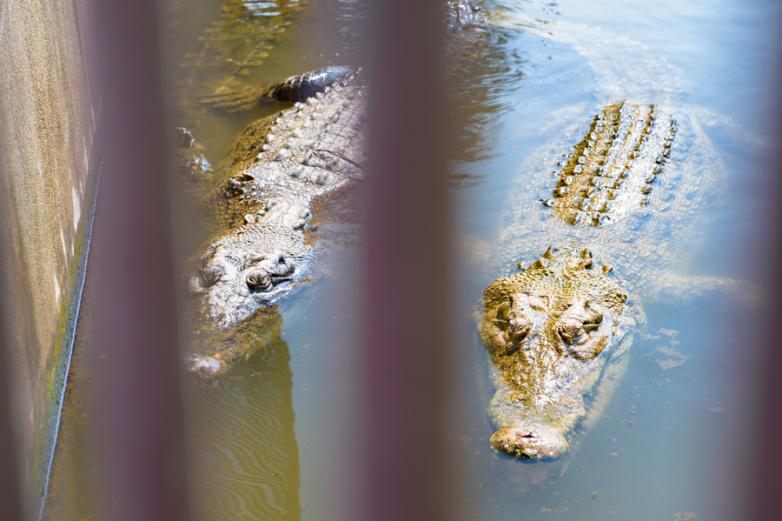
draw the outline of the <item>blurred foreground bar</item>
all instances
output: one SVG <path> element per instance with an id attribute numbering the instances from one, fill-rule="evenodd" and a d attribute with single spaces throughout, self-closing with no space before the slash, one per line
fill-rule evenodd
<path id="1" fill-rule="evenodd" d="M 98 417 L 105 419 L 90 426 L 99 458 L 101 481 L 94 497 L 100 498 L 98 518 L 115 521 L 175 521 L 187 519 L 186 471 L 179 355 L 177 349 L 177 324 L 165 168 L 165 144 L 156 2 L 151 0 L 103 0 L 94 3 L 98 36 L 98 74 L 104 100 L 104 128 L 100 129 L 106 142 L 105 161 L 97 205 L 88 285 L 93 289 L 86 312 L 90 314 L 90 350 L 95 378 L 92 394 Z"/>
<path id="2" fill-rule="evenodd" d="M 11 344 L 13 340 L 11 333 L 13 329 L 7 307 L 11 304 L 6 294 L 0 300 L 0 520 L 24 520 L 19 477 L 19 447 L 15 425 L 15 418 L 18 414 L 14 407 L 14 400 L 16 396 L 12 388 L 11 367 Z M 6 255 L 0 255 L 0 283 L 4 287 L 9 287 L 9 279 L 13 274 L 5 267 Z M 6 230 L 4 226 L 0 231 L 0 251 L 8 252 Z M 0 216 L 6 218 L 5 208 L 0 208 Z M 0 158 L 0 175 L 3 175 L 2 162 Z"/>
<path id="3" fill-rule="evenodd" d="M 442 2 L 413 0 L 374 0 L 368 2 L 367 56 L 369 83 L 369 128 L 368 222 L 360 352 L 359 377 L 363 401 L 359 423 L 361 437 L 358 448 L 359 482 L 355 497 L 358 503 L 356 519 L 377 521 L 454 520 L 458 517 L 449 510 L 452 478 L 445 446 L 446 388 L 448 384 L 449 359 L 447 333 L 449 302 L 449 213 L 444 164 L 444 35 Z"/>
<path id="4" fill-rule="evenodd" d="M 757 279 L 758 287 L 764 289 L 767 299 L 759 303 L 762 307 L 758 315 L 758 324 L 764 349 L 758 369 L 757 402 L 758 420 L 755 426 L 755 456 L 751 462 L 753 483 L 747 488 L 753 492 L 747 497 L 748 519 L 755 521 L 777 521 L 782 518 L 782 410 L 782 350 L 780 346 L 780 325 L 782 321 L 782 177 L 782 97 L 778 94 L 775 101 L 776 107 L 772 118 L 774 134 L 768 137 L 776 146 L 770 147 L 769 171 L 775 174 L 768 176 L 769 186 L 756 194 L 760 203 L 771 209 L 766 223 L 759 223 L 761 227 L 759 233 L 767 233 L 766 251 L 755 252 L 765 256 L 765 271 Z M 777 88 L 769 92 L 782 92 L 782 60 L 777 53 L 776 82 Z"/>

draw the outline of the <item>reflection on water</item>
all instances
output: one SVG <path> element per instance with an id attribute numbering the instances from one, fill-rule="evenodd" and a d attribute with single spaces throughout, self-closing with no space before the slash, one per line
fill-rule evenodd
<path id="1" fill-rule="evenodd" d="M 272 52 L 276 52 L 279 44 L 295 18 L 306 7 L 306 1 L 291 0 L 291 1 L 279 0 L 275 2 L 257 2 L 238 0 L 228 0 L 222 4 L 219 15 L 200 36 L 198 49 L 187 54 L 183 65 L 184 77 L 187 87 L 194 88 L 196 95 L 207 93 L 215 89 L 229 89 L 243 83 L 243 79 L 250 77 L 266 62 Z"/>
<path id="2" fill-rule="evenodd" d="M 281 320 L 277 314 L 276 324 L 265 323 L 260 327 L 251 355 L 227 375 L 213 381 L 198 382 L 192 397 L 192 411 L 196 417 L 195 439 L 193 443 L 197 509 L 202 519 L 238 520 L 242 519 L 299 520 L 299 466 L 292 405 L 290 358 L 287 345 L 280 335 Z"/>
<path id="3" fill-rule="evenodd" d="M 461 33 L 449 43 L 450 68 L 448 77 L 451 100 L 449 104 L 456 139 L 454 160 L 472 161 L 482 158 L 491 147 L 490 138 L 485 132 L 487 125 L 496 121 L 499 116 L 511 109 L 503 101 L 503 96 L 507 96 L 517 88 L 523 76 L 523 59 L 519 50 L 508 46 L 509 32 L 500 28 L 487 29 L 475 27 Z M 465 177 L 454 174 L 457 182 Z"/>
<path id="4" fill-rule="evenodd" d="M 43 519 L 47 521 L 79 521 L 91 518 L 94 503 L 90 494 L 91 487 L 101 478 L 96 475 L 95 454 L 87 437 L 87 421 L 97 421 L 90 414 L 87 399 L 91 376 L 83 361 L 89 358 L 87 351 L 90 347 L 83 337 L 77 334 L 75 339 L 73 363 L 66 392 L 62 419 L 52 471 L 46 505 L 43 514 Z M 85 331 L 89 328 L 89 315 L 81 312 L 77 330 Z M 91 294 L 88 278 L 83 297 L 83 309 L 90 309 L 88 304 Z"/>
<path id="5" fill-rule="evenodd" d="M 193 130 L 196 139 L 205 146 L 207 159 L 215 166 L 220 162 L 239 131 L 257 118 L 275 113 L 288 105 L 279 103 L 260 103 L 252 110 L 234 113 L 208 109 L 202 101 L 209 96 L 231 93 L 245 88 L 268 84 L 322 66 L 355 63 L 359 42 L 357 19 L 361 14 L 364 5 L 352 0 L 281 0 L 258 2 L 235 0 L 199 0 L 195 2 L 174 2 L 170 13 L 172 45 L 184 56 L 173 75 L 181 125 Z"/>

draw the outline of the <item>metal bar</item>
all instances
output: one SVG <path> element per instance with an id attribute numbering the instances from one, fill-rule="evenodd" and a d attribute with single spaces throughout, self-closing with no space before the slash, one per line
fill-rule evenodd
<path id="1" fill-rule="evenodd" d="M 94 3 L 98 46 L 98 83 L 104 102 L 102 133 L 106 142 L 102 180 L 98 198 L 91 263 L 89 307 L 91 342 L 95 379 L 94 400 L 102 422 L 92 425 L 93 438 L 97 441 L 103 488 L 94 496 L 104 500 L 98 509 L 99 518 L 120 521 L 176 521 L 188 518 L 182 401 L 180 382 L 180 359 L 177 347 L 177 323 L 166 176 L 165 147 L 157 4 L 154 0 L 103 0 Z"/>
<path id="2" fill-rule="evenodd" d="M 6 297 L 0 298 L 0 519 L 9 520 L 25 520 L 19 480 L 19 462 L 20 446 L 14 426 L 16 422 L 14 407 L 16 395 L 12 386 L 14 381 L 11 377 L 12 344 L 13 340 L 11 332 L 15 330 L 11 323 L 11 317 L 8 312 L 9 301 Z M 6 254 L 0 254 L 0 281 L 3 287 L 9 287 L 8 280 L 13 275 L 6 267 Z M 9 252 L 7 246 L 6 230 L 4 226 L 0 231 L 0 252 Z M 0 157 L 0 175 L 4 174 L 2 161 Z M 4 197 L 0 203 L 7 203 Z M 1 217 L 6 217 L 4 211 Z"/>
<path id="3" fill-rule="evenodd" d="M 769 147 L 769 171 L 777 175 L 767 176 L 767 184 L 757 195 L 759 204 L 769 209 L 765 222 L 758 222 L 759 232 L 769 238 L 766 243 L 766 251 L 759 254 L 766 259 L 764 272 L 755 278 L 759 287 L 765 290 L 761 310 L 758 314 L 759 338 L 762 348 L 760 360 L 753 378 L 760 384 L 755 386 L 757 414 L 754 437 L 755 449 L 751 452 L 756 456 L 749 462 L 751 482 L 745 504 L 748 511 L 748 519 L 755 521 L 775 521 L 779 519 L 782 506 L 782 450 L 779 443 L 782 438 L 782 410 L 779 405 L 782 394 L 782 352 L 779 345 L 779 328 L 782 306 L 782 228 L 782 181 L 778 175 L 782 170 L 782 150 L 779 146 L 782 142 L 782 98 L 776 96 L 772 130 L 776 131 L 770 137 L 778 142 L 776 147 Z M 774 83 L 779 87 L 769 92 L 778 92 L 782 82 L 782 75 L 778 71 Z M 782 61 L 777 54 L 777 66 L 772 70 L 781 71 Z"/>
<path id="4" fill-rule="evenodd" d="M 369 23 L 366 29 L 369 88 L 369 150 L 368 225 L 363 296 L 360 378 L 363 384 L 362 429 L 359 458 L 361 487 L 357 519 L 379 521 L 456 519 L 448 507 L 449 471 L 444 439 L 448 358 L 449 221 L 444 159 L 443 37 L 443 2 L 421 2 L 417 0 L 376 0 L 369 3 Z"/>

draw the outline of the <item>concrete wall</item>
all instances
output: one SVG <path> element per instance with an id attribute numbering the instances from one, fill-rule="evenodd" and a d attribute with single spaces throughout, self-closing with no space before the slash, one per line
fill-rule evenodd
<path id="1" fill-rule="evenodd" d="M 95 131 L 99 110 L 92 94 L 86 49 L 90 48 L 90 24 L 85 0 L 1 0 L 0 5 L 0 177 L 1 232 L 5 240 L 5 286 L 0 297 L 7 299 L 9 312 L 4 321 L 12 339 L 10 347 L 12 386 L 15 391 L 17 436 L 20 441 L 20 464 L 29 520 L 36 518 L 46 485 L 70 356 L 73 328 L 78 311 L 99 162 L 96 158 Z"/>

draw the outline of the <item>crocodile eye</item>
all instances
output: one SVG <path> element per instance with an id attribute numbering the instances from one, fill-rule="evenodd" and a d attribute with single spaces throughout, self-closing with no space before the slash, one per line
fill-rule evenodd
<path id="1" fill-rule="evenodd" d="M 509 315 L 508 321 L 512 340 L 514 344 L 517 344 L 525 339 L 529 335 L 533 327 L 533 321 L 523 313 L 517 310 L 513 310 Z"/>
<path id="2" fill-rule="evenodd" d="M 273 285 L 271 278 L 264 270 L 256 270 L 248 275 L 245 280 L 246 284 L 251 291 L 256 292 L 262 292 L 270 290 Z"/>
<path id="3" fill-rule="evenodd" d="M 572 319 L 565 319 L 556 326 L 556 330 L 558 334 L 566 343 L 571 344 L 577 343 L 585 337 L 586 331 L 583 323 L 579 320 L 570 318 Z"/>
<path id="4" fill-rule="evenodd" d="M 583 328 L 586 333 L 588 333 L 598 329 L 599 327 L 599 323 L 595 323 L 589 322 L 591 323 L 584 323 Z"/>

